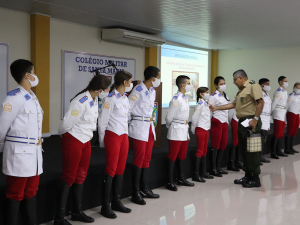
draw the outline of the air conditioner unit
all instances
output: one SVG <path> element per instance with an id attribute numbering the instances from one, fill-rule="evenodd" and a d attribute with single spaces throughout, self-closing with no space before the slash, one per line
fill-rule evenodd
<path id="1" fill-rule="evenodd" d="M 102 40 L 113 42 L 130 45 L 145 47 L 154 47 L 162 45 L 166 42 L 164 39 L 159 38 L 149 35 L 141 33 L 131 31 L 123 29 L 119 29 L 117 28 L 115 29 L 103 29 L 102 32 Z"/>

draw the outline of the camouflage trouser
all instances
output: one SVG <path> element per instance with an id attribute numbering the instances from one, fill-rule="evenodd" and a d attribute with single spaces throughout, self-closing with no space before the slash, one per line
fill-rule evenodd
<path id="1" fill-rule="evenodd" d="M 247 116 L 249 117 L 244 117 L 239 119 L 238 132 L 239 149 L 241 157 L 241 159 L 243 163 L 243 170 L 254 175 L 257 175 L 261 173 L 260 166 L 260 152 L 247 152 L 247 142 L 248 130 L 252 128 L 248 127 L 247 128 L 240 124 L 245 120 L 254 118 L 254 116 Z M 262 123 L 260 117 L 255 128 L 255 133 L 260 133 L 261 131 Z"/>

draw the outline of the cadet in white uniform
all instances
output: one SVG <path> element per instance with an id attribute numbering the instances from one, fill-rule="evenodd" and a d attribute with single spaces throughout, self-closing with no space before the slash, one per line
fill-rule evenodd
<path id="1" fill-rule="evenodd" d="M 274 94 L 273 99 L 271 113 L 273 117 L 274 123 L 274 130 L 271 143 L 271 158 L 278 159 L 280 158 L 277 156 L 282 156 L 287 157 L 287 154 L 285 154 L 281 151 L 282 141 L 282 140 L 284 133 L 286 122 L 286 108 L 287 104 L 288 96 L 286 89 L 288 86 L 288 81 L 286 77 L 282 76 L 278 78 L 278 82 L 280 86 Z"/>
<path id="2" fill-rule="evenodd" d="M 178 175 L 177 184 L 187 186 L 194 186 L 194 184 L 189 182 L 185 179 L 184 172 L 184 165 L 183 165 L 187 150 L 189 141 L 188 125 L 189 113 L 189 102 L 185 94 L 191 90 L 190 80 L 189 76 L 181 75 L 176 78 L 176 84 L 178 88 L 178 92 L 175 94 L 170 102 L 168 110 L 166 117 L 166 126 L 168 129 L 168 133 L 167 137 L 169 141 L 169 150 L 167 162 L 168 164 L 168 182 L 166 188 L 172 191 L 177 191 L 177 188 L 174 183 L 173 178 L 173 172 L 175 160 L 178 158 Z"/>
<path id="3" fill-rule="evenodd" d="M 30 88 L 37 86 L 39 81 L 35 73 L 33 64 L 27 60 L 20 59 L 13 62 L 10 67 L 12 76 L 19 85 L 17 89 L 9 92 L 1 107 L 0 124 L 0 152 L 3 152 L 3 172 L 6 176 L 6 182 L 7 186 L 6 193 L 7 202 L 5 215 L 6 219 L 5 224 L 10 225 L 17 225 L 18 220 L 20 201 L 24 207 L 22 218 L 24 224 L 36 224 L 36 194 L 38 189 L 40 174 L 43 173 L 42 142 L 42 131 L 43 111 L 36 96 Z"/>
<path id="4" fill-rule="evenodd" d="M 195 165 L 195 170 L 194 174 L 192 178 L 193 181 L 202 182 L 206 182 L 204 178 L 209 179 L 213 179 L 214 177 L 210 175 L 206 172 L 206 158 L 209 136 L 209 130 L 211 126 L 211 113 L 207 102 L 210 96 L 209 93 L 209 89 L 206 87 L 201 87 L 197 89 L 197 101 L 198 103 L 195 109 L 194 114 L 192 118 L 191 133 L 196 134 L 197 140 L 197 147 Z"/>
<path id="5" fill-rule="evenodd" d="M 300 153 L 293 148 L 294 142 L 294 140 L 299 128 L 299 123 L 300 123 L 299 119 L 300 101 L 300 82 L 299 84 L 298 82 L 294 84 L 293 92 L 289 94 L 287 106 L 287 132 L 285 138 L 285 153 L 291 154 L 298 153 Z"/>
<path id="6" fill-rule="evenodd" d="M 212 168 L 211 175 L 219 177 L 222 177 L 222 174 L 227 174 L 229 173 L 221 169 L 221 163 L 223 154 L 227 144 L 228 134 L 228 110 L 219 110 L 213 112 L 213 116 L 211 122 L 211 134 L 212 156 Z M 225 79 L 219 76 L 215 78 L 214 83 L 217 91 L 213 93 L 209 99 L 209 105 L 220 106 L 226 105 L 230 102 L 225 93 L 226 88 Z"/>
<path id="7" fill-rule="evenodd" d="M 260 153 L 260 158 L 261 163 L 270 163 L 270 160 L 267 160 L 264 156 L 265 151 L 266 153 L 266 144 L 270 128 L 271 105 L 272 103 L 271 99 L 268 93 L 271 89 L 270 82 L 267 78 L 263 78 L 259 80 L 259 84 L 261 85 L 264 99 L 264 105 L 263 110 L 261 114 L 262 126 L 261 132 L 262 136 L 262 150 Z"/>
<path id="8" fill-rule="evenodd" d="M 89 223 L 94 222 L 93 218 L 87 216 L 82 210 L 82 198 L 83 186 L 87 173 L 89 165 L 91 153 L 91 140 L 96 129 L 98 114 L 98 96 L 103 98 L 105 91 L 108 95 L 110 81 L 105 75 L 95 75 L 92 79 L 86 89 L 85 89 L 79 93 L 72 99 L 68 110 L 59 129 L 58 134 L 62 135 L 62 147 L 63 169 L 58 192 L 57 210 L 54 225 L 70 225 L 65 216 L 66 214 L 66 207 L 68 195 L 71 185 L 72 187 L 73 206 L 71 219 L 74 221 L 79 221 Z"/>
<path id="9" fill-rule="evenodd" d="M 131 209 L 125 207 L 121 202 L 122 182 L 129 148 L 128 131 L 128 115 L 130 107 L 126 92 L 130 92 L 133 86 L 132 81 L 132 76 L 130 73 L 123 71 L 118 71 L 113 78 L 115 82 L 111 88 L 110 94 L 104 100 L 104 101 L 98 124 L 99 128 L 99 134 L 100 146 L 103 146 L 103 142 L 104 142 L 106 157 L 106 165 L 104 187 L 102 208 L 100 213 L 107 218 L 115 218 L 118 216 L 111 210 L 121 211 L 119 212 L 127 213 L 131 212 Z M 110 203 L 111 190 L 113 190 L 112 194 L 113 194 L 111 206 Z"/>
<path id="10" fill-rule="evenodd" d="M 147 177 L 147 170 L 149 170 L 149 165 L 151 158 L 152 150 L 154 141 L 156 138 L 152 115 L 154 107 L 154 103 L 156 96 L 155 88 L 160 85 L 160 69 L 150 66 L 145 69 L 144 73 L 145 81 L 142 82 L 134 87 L 129 97 L 130 108 L 129 117 L 130 124 L 129 125 L 129 137 L 133 138 L 134 159 L 133 166 L 133 175 L 132 180 L 133 184 L 132 202 L 142 205 L 147 204 L 142 197 L 155 198 L 159 198 L 159 195 L 155 194 L 150 190 L 148 189 L 145 178 Z"/>

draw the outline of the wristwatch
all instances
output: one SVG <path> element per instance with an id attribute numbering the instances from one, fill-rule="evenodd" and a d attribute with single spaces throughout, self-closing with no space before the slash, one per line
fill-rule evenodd
<path id="1" fill-rule="evenodd" d="M 254 119 L 258 121 L 259 119 L 259 117 L 254 117 Z"/>

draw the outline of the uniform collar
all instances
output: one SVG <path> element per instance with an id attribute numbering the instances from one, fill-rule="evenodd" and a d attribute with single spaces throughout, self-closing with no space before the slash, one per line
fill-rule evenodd
<path id="1" fill-rule="evenodd" d="M 123 96 L 115 89 L 112 91 L 114 92 L 117 99 L 121 98 Z"/>
<path id="2" fill-rule="evenodd" d="M 18 85 L 18 87 L 20 90 L 22 94 L 25 98 L 27 100 L 32 99 L 30 98 L 35 97 L 35 95 L 33 91 L 31 90 L 30 89 L 30 93 L 26 90 L 20 85 Z"/>
<path id="3" fill-rule="evenodd" d="M 155 90 L 154 87 L 150 87 L 149 89 L 145 86 L 144 81 L 140 81 L 142 82 L 139 84 L 143 89 L 144 92 L 148 91 L 149 92 L 153 92 Z"/>
<path id="4" fill-rule="evenodd" d="M 286 92 L 285 88 L 284 90 L 280 85 L 277 91 L 279 91 Z"/>
<path id="5" fill-rule="evenodd" d="M 177 91 L 178 96 L 182 96 L 180 97 L 185 98 L 186 96 L 182 93 L 179 91 Z"/>
<path id="6" fill-rule="evenodd" d="M 216 90 L 216 93 L 218 97 L 222 97 L 223 95 L 219 92 L 221 91 Z"/>
<path id="7" fill-rule="evenodd" d="M 94 106 L 97 99 L 95 97 L 95 102 L 91 95 L 89 91 L 87 91 L 83 94 L 89 98 L 87 99 L 91 108 L 92 107 Z"/>

